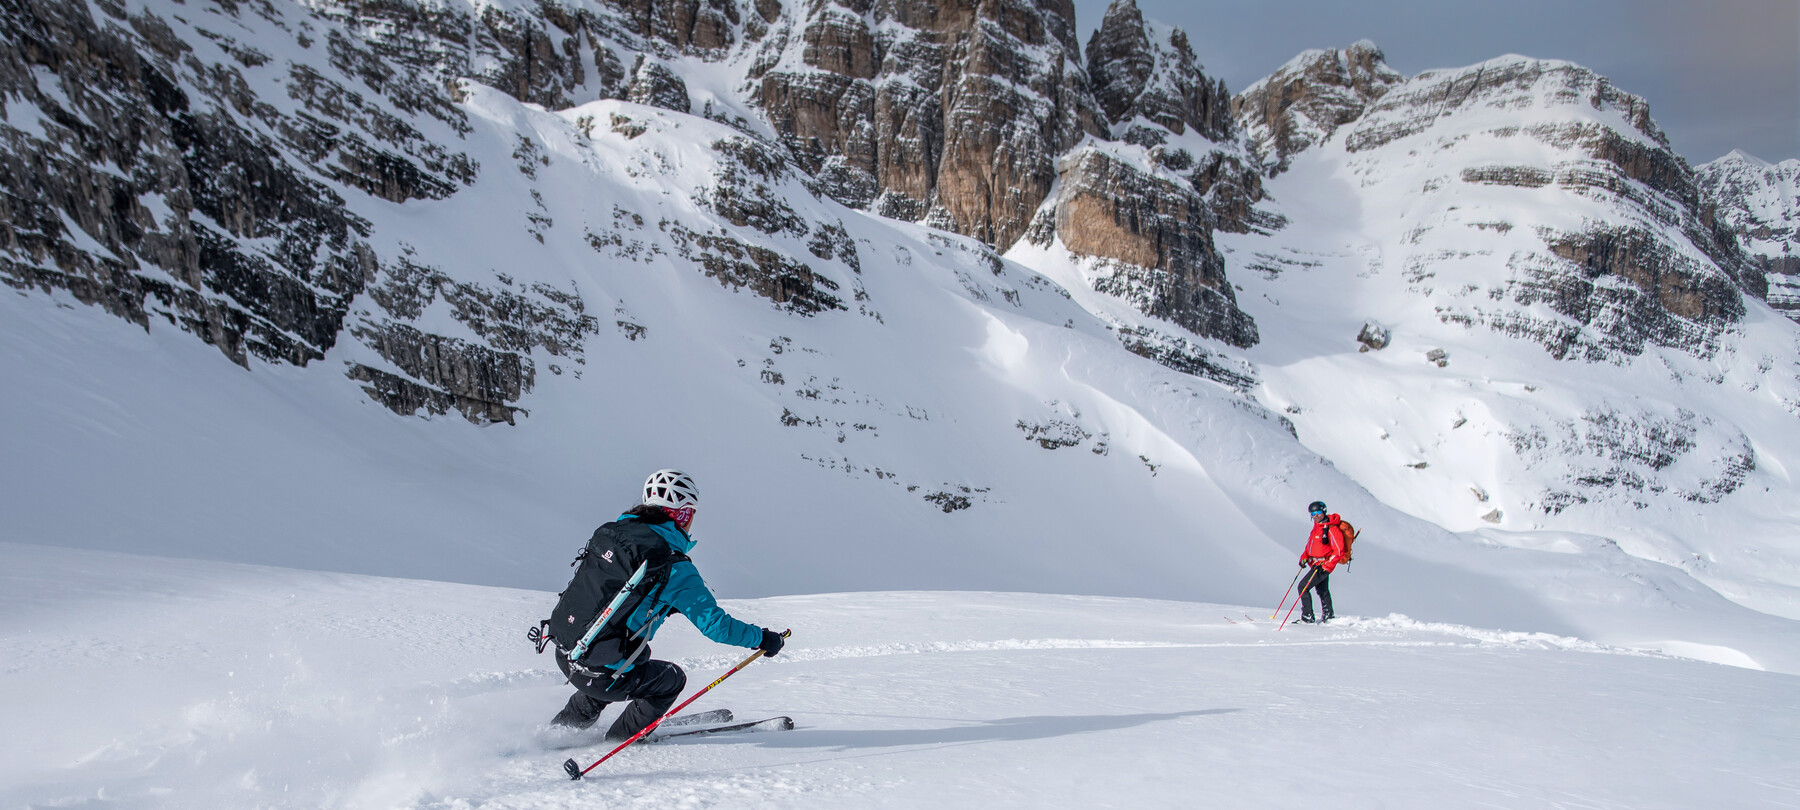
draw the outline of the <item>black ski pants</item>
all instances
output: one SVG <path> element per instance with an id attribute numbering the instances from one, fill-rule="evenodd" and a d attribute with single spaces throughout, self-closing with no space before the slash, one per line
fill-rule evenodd
<path id="1" fill-rule="evenodd" d="M 677 665 L 669 661 L 649 660 L 639 663 L 615 682 L 610 674 L 593 676 L 572 669 L 565 655 L 558 651 L 556 657 L 559 668 L 577 690 L 553 722 L 581 728 L 592 725 L 608 703 L 631 702 L 609 728 L 606 736 L 608 740 L 624 741 L 636 734 L 665 713 L 676 702 L 686 685 L 685 672 Z"/>
<path id="2" fill-rule="evenodd" d="M 1328 620 L 1334 617 L 1331 594 L 1328 586 L 1330 573 L 1318 566 L 1313 566 L 1308 574 L 1303 577 L 1300 593 L 1302 621 L 1314 621 L 1314 612 L 1311 592 L 1317 590 L 1321 609 L 1320 619 Z"/>

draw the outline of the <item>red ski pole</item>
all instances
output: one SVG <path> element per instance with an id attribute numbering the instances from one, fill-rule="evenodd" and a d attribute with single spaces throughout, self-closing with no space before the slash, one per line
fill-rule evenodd
<path id="1" fill-rule="evenodd" d="M 581 768 L 572 757 L 564 762 L 564 768 L 572 780 L 580 780 L 587 773 L 617 753 L 644 737 L 670 717 L 678 713 L 688 705 L 738 671 L 742 669 L 763 655 L 763 651 L 759 649 L 715 680 L 623 742 L 586 768 Z M 785 639 L 791 634 L 791 630 L 784 630 L 780 635 Z"/>
<path id="2" fill-rule="evenodd" d="M 1293 604 L 1288 608 L 1288 612 L 1282 619 L 1280 624 L 1277 629 L 1279 631 L 1284 627 L 1293 611 L 1300 603 L 1300 599 L 1296 598 Z M 1313 577 L 1313 573 L 1309 572 L 1305 581 L 1301 586 L 1299 593 L 1304 596 L 1306 589 L 1310 586 L 1310 582 Z"/>
<path id="3" fill-rule="evenodd" d="M 1297 570 L 1295 577 L 1291 579 L 1277 608 L 1268 619 L 1274 620 L 1285 605 L 1289 594 L 1292 590 L 1294 585 L 1298 580 L 1300 575 L 1303 571 Z"/>

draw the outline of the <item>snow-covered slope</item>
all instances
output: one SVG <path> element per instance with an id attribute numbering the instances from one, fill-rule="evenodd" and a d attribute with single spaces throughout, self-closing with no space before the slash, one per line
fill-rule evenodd
<path id="1" fill-rule="evenodd" d="M 1642 103 L 1577 65 L 1506 57 L 1460 70 L 1430 71 L 1392 87 L 1322 144 L 1293 156 L 1291 168 L 1266 186 L 1291 226 L 1271 236 L 1222 235 L 1245 307 L 1270 337 L 1247 353 L 1264 377 L 1258 398 L 1292 418 L 1302 440 L 1388 505 L 1485 542 L 1571 552 L 1543 530 L 1579 532 L 1634 555 L 1683 569 L 1736 601 L 1785 616 L 1800 616 L 1800 534 L 1789 466 L 1800 450 L 1800 369 L 1794 325 L 1737 287 L 1741 263 L 1704 221 L 1691 173 L 1668 150 Z"/>
<path id="2" fill-rule="evenodd" d="M 728 707 L 743 717 L 793 716 L 795 731 L 642 745 L 615 757 L 577 784 L 561 773 L 565 757 L 591 763 L 609 746 L 543 750 L 536 730 L 569 693 L 547 658 L 534 656 L 521 631 L 555 600 L 546 593 L 0 544 L 0 716 L 0 807 L 647 808 L 1382 806 L 1408 810 L 1473 805 L 1504 808 L 1788 807 L 1800 785 L 1795 676 L 1682 660 L 1551 635 L 1497 632 L 1386 615 L 1276 631 L 1268 608 L 1066 596 L 904 592 L 812 595 L 727 602 L 738 615 L 795 630 L 783 655 L 749 665 L 691 708 Z M 675 622 L 658 638 L 658 654 L 686 665 L 695 690 L 742 658 Z"/>

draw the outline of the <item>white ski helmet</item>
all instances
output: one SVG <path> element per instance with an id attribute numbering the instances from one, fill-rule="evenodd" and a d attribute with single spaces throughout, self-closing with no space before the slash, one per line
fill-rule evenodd
<path id="1" fill-rule="evenodd" d="M 651 474 L 645 481 L 643 495 L 643 503 L 678 510 L 685 508 L 697 508 L 698 502 L 697 488 L 691 476 L 675 469 L 662 469 Z"/>

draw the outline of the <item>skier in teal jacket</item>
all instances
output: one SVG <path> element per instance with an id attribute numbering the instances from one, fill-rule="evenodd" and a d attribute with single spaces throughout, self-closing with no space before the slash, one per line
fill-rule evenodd
<path id="1" fill-rule="evenodd" d="M 649 658 L 648 643 L 671 612 L 683 614 L 709 639 L 724 644 L 762 650 L 768 657 L 778 654 L 785 642 L 779 633 L 740 621 L 720 607 L 695 565 L 685 556 L 695 545 L 688 533 L 699 500 L 692 478 L 676 470 L 660 470 L 646 481 L 643 503 L 619 516 L 610 527 L 621 533 L 653 532 L 682 556 L 670 566 L 668 582 L 651 597 L 644 599 L 625 619 L 634 654 L 595 666 L 590 655 L 586 666 L 571 661 L 559 648 L 556 654 L 557 666 L 577 690 L 551 723 L 580 730 L 593 726 L 608 703 L 631 701 L 607 731 L 607 740 L 623 740 L 632 737 L 667 711 L 679 697 L 686 684 L 685 672 L 675 663 Z"/>

